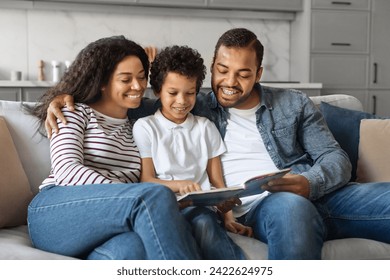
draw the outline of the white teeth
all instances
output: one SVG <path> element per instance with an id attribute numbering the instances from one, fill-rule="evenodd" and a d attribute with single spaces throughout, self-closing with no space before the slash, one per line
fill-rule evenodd
<path id="1" fill-rule="evenodd" d="M 186 111 L 187 108 L 173 108 L 176 110 L 180 112 L 182 112 Z"/>
<path id="2" fill-rule="evenodd" d="M 234 91 L 233 90 L 229 90 L 225 88 L 222 88 L 223 93 L 227 95 L 233 95 L 234 93 Z"/>
<path id="3" fill-rule="evenodd" d="M 131 99 L 135 99 L 140 97 L 142 95 L 127 95 L 125 96 Z"/>

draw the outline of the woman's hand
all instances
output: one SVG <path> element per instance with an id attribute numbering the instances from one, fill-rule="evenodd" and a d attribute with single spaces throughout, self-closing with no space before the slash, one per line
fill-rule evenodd
<path id="1" fill-rule="evenodd" d="M 45 122 L 45 128 L 47 133 L 47 137 L 50 139 L 54 130 L 55 133 L 58 133 L 59 129 L 57 123 L 57 119 L 59 119 L 63 124 L 67 124 L 67 122 L 61 110 L 64 106 L 68 107 L 69 110 L 72 111 L 74 110 L 74 103 L 73 96 L 67 94 L 63 94 L 55 97 L 51 102 L 47 110 L 47 114 Z"/>
<path id="2" fill-rule="evenodd" d="M 148 57 L 150 63 L 152 63 L 154 60 L 157 54 L 157 48 L 153 46 L 146 46 L 148 47 L 144 47 L 144 49 Z"/>

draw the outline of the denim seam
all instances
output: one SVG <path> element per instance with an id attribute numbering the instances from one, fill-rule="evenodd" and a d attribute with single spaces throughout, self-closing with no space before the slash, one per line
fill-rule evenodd
<path id="1" fill-rule="evenodd" d="M 160 254 L 162 255 L 164 259 L 167 259 L 163 250 L 162 247 L 160 240 L 158 238 L 155 227 L 154 228 L 153 223 L 150 223 L 152 220 L 149 209 L 146 205 L 145 201 L 141 198 L 140 198 L 142 205 L 145 207 L 147 215 L 149 219 L 149 222 L 148 224 L 151 228 L 153 232 L 154 237 L 157 243 L 160 250 Z"/>

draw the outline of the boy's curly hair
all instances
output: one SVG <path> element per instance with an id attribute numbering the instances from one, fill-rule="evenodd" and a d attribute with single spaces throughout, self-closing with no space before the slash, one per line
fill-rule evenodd
<path id="1" fill-rule="evenodd" d="M 204 61 L 201 56 L 196 50 L 186 46 L 180 46 L 174 45 L 163 49 L 159 52 L 152 64 L 150 71 L 150 83 L 152 88 L 155 93 L 160 93 L 165 79 L 169 72 L 173 72 L 187 77 L 188 78 L 196 78 L 196 91 L 199 92 L 206 74 L 206 68 L 204 65 Z"/>

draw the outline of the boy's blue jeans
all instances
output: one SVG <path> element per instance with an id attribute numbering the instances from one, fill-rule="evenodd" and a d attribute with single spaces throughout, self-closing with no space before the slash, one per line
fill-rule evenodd
<path id="1" fill-rule="evenodd" d="M 40 191 L 29 205 L 28 212 L 28 223 L 30 236 L 33 244 L 36 248 L 51 252 L 80 258 L 97 259 L 200 259 L 199 249 L 191 233 L 191 228 L 179 211 L 175 195 L 166 187 L 150 183 L 134 184 L 89 185 L 68 187 L 60 186 L 49 186 Z"/>
<path id="2" fill-rule="evenodd" d="M 200 248 L 202 256 L 205 259 L 216 260 L 214 259 L 223 260 L 240 260 L 245 259 L 244 251 L 229 237 L 219 215 L 214 211 L 207 207 L 187 207 L 181 211 L 191 225 L 193 234 Z"/>
<path id="3" fill-rule="evenodd" d="M 320 259 L 324 240 L 344 238 L 365 238 L 390 243 L 390 183 L 368 183 L 366 184 L 350 184 L 318 200 L 313 203 L 302 197 L 288 192 L 275 193 L 268 196 L 261 201 L 249 212 L 238 220 L 252 227 L 256 238 L 268 244 L 268 259 Z"/>

